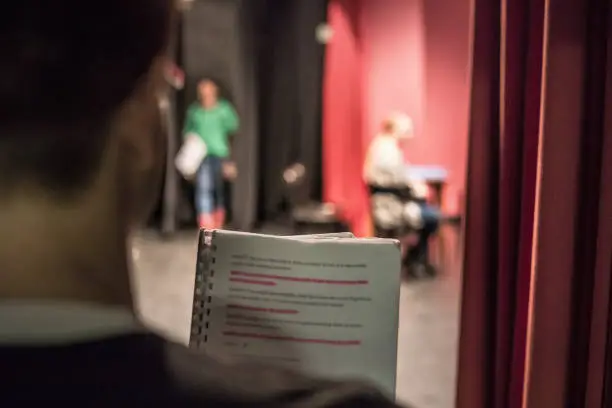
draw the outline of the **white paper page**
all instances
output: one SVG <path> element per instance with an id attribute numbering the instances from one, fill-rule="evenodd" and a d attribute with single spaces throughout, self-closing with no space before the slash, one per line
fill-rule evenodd
<path id="1" fill-rule="evenodd" d="M 207 154 L 207 147 L 204 141 L 196 134 L 188 134 L 175 159 L 175 165 L 179 171 L 184 177 L 189 178 L 194 177 L 200 166 Z"/>
<path id="2" fill-rule="evenodd" d="M 365 243 L 353 238 L 298 240 L 274 237 L 256 237 L 217 231 L 214 241 L 215 249 L 214 273 L 210 281 L 214 288 L 209 292 L 211 313 L 208 317 L 208 340 L 205 347 L 208 352 L 231 357 L 250 358 L 267 363 L 278 364 L 328 377 L 369 379 L 393 396 L 395 391 L 400 277 L 400 250 L 392 241 L 376 240 Z"/>
<path id="3" fill-rule="evenodd" d="M 314 239 L 323 238 L 356 238 L 354 234 L 350 232 L 328 233 L 313 234 L 297 235 L 289 235 L 283 236 L 266 234 L 246 232 L 242 231 L 224 230 L 216 230 L 221 232 L 226 235 L 239 235 L 253 237 L 253 236 L 260 237 L 268 237 L 278 239 L 309 239 L 316 238 Z"/>
<path id="4" fill-rule="evenodd" d="M 353 233 L 347 232 L 341 233 L 325 233 L 321 234 L 301 235 L 297 235 L 285 237 L 284 238 L 296 239 L 300 240 L 323 239 L 336 239 L 340 238 L 347 239 L 354 239 L 356 238 Z"/>

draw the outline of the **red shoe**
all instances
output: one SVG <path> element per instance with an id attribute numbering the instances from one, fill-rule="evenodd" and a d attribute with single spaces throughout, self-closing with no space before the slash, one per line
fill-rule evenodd
<path id="1" fill-rule="evenodd" d="M 216 229 L 215 222 L 213 215 L 209 214 L 202 214 L 198 217 L 198 221 L 200 229 Z"/>
<path id="2" fill-rule="evenodd" d="M 221 228 L 225 225 L 226 211 L 223 209 L 218 209 L 214 212 L 213 217 L 215 228 Z"/>

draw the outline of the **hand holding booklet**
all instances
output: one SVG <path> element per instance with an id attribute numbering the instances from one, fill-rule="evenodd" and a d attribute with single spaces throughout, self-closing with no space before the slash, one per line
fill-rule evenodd
<path id="1" fill-rule="evenodd" d="M 384 239 L 358 239 L 349 234 L 337 234 L 283 237 L 218 230 L 201 230 L 199 239 L 190 346 L 224 358 L 250 359 L 267 364 L 280 365 L 318 376 L 336 378 L 360 378 L 369 380 L 391 395 L 395 394 L 400 280 L 400 251 L 397 241 Z"/>

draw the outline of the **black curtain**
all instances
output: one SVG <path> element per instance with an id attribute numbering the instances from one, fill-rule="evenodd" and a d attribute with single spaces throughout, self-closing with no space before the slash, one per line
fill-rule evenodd
<path id="1" fill-rule="evenodd" d="M 321 198 L 321 101 L 324 46 L 316 41 L 316 27 L 325 21 L 327 0 L 195 0 L 188 11 L 183 13 L 180 32 L 179 63 L 186 73 L 185 88 L 178 96 L 176 103 L 176 138 L 180 139 L 180 131 L 187 106 L 196 99 L 196 85 L 199 79 L 207 76 L 218 82 L 225 96 L 235 105 L 241 120 L 241 128 L 233 143 L 234 155 L 239 171 L 238 179 L 232 185 L 231 203 L 232 225 L 241 230 L 250 230 L 256 221 L 274 216 L 281 205 L 285 195 L 282 180 L 282 169 L 296 161 L 306 165 L 308 172 L 307 193 L 314 200 Z M 164 200 L 182 221 L 193 222 L 192 187 L 183 181 L 178 194 L 178 203 L 173 203 L 169 191 Z"/>
<path id="2" fill-rule="evenodd" d="M 182 65 L 186 74 L 185 88 L 178 109 L 181 122 L 188 105 L 196 99 L 196 84 L 202 77 L 208 77 L 216 81 L 220 87 L 222 95 L 233 103 L 239 115 L 241 124 L 240 129 L 233 142 L 233 157 L 237 164 L 239 171 L 238 177 L 232 185 L 230 208 L 232 225 L 238 229 L 247 230 L 251 228 L 255 220 L 257 199 L 257 160 L 258 130 L 257 99 L 255 71 L 255 53 L 254 22 L 251 16 L 251 7 L 248 0 L 195 0 L 188 11 L 183 13 L 182 26 Z M 183 208 L 192 208 L 190 194 L 182 194 Z M 189 186 L 184 185 L 182 191 L 190 191 Z M 182 212 L 192 214 L 192 210 Z"/>
<path id="3" fill-rule="evenodd" d="M 260 139 L 259 152 L 260 172 L 260 218 L 267 219 L 273 218 L 281 207 L 285 196 L 282 174 L 284 168 L 296 162 L 304 164 L 308 173 L 306 189 L 309 197 L 316 200 L 321 198 L 321 133 L 322 87 L 324 48 L 316 39 L 316 27 L 326 20 L 327 0 L 269 0 L 259 3 L 266 7 L 258 27 L 260 40 L 257 66 L 260 87 L 259 110 L 260 120 Z"/>

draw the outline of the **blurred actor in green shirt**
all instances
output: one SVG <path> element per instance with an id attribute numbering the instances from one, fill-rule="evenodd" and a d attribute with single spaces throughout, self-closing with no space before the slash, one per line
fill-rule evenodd
<path id="1" fill-rule="evenodd" d="M 221 228 L 225 222 L 224 177 L 231 177 L 235 170 L 230 160 L 230 137 L 238 130 L 239 122 L 237 115 L 232 105 L 227 101 L 219 97 L 217 85 L 212 80 L 204 79 L 198 85 L 198 92 L 199 100 L 191 105 L 187 112 L 183 135 L 196 134 L 200 136 L 207 146 L 207 154 L 198 171 L 195 181 L 195 204 L 198 215 L 198 221 L 201 228 Z"/>

